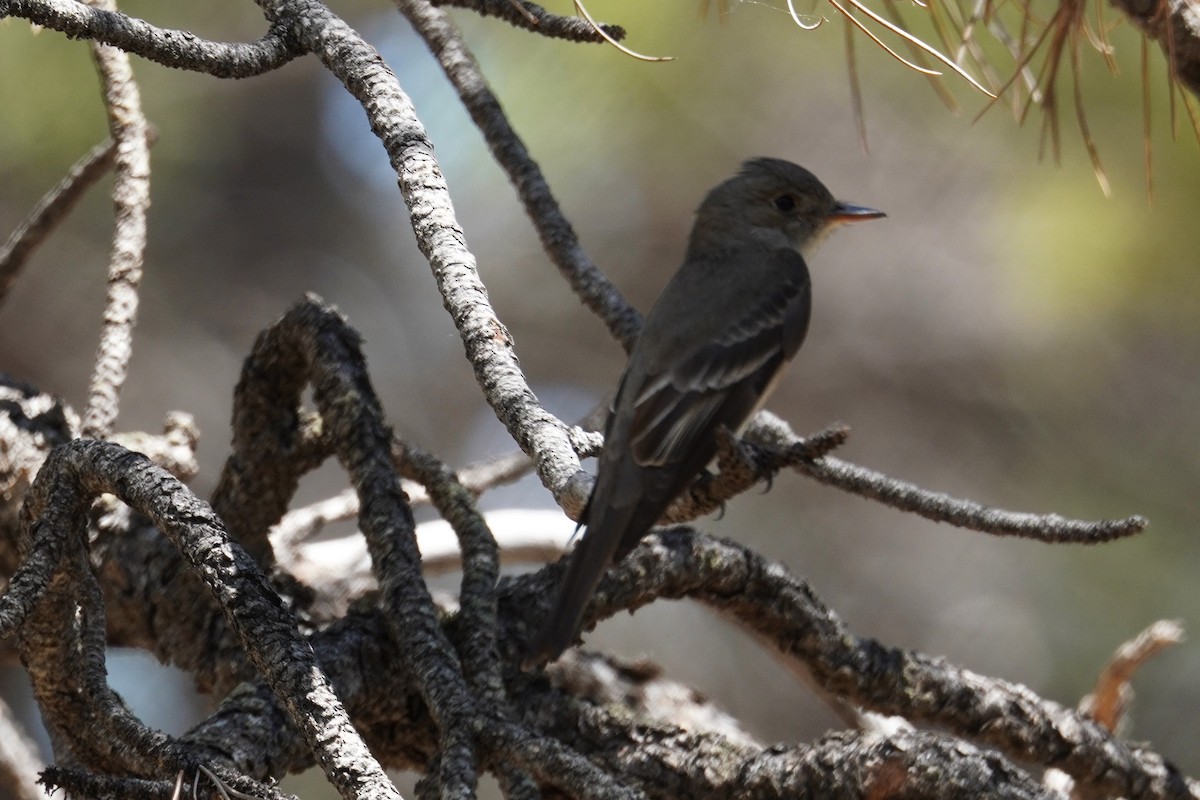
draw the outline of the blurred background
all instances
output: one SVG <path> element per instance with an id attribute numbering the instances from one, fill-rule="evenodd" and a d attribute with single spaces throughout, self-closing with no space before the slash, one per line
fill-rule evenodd
<path id="1" fill-rule="evenodd" d="M 887 219 L 839 232 L 814 260 L 814 317 L 807 343 L 769 406 L 804 433 L 841 420 L 854 431 L 839 456 L 922 486 L 1005 508 L 1091 518 L 1145 514 L 1152 526 L 1137 539 L 1094 547 L 1049 546 L 952 529 L 784 474 L 769 495 L 744 495 L 704 528 L 748 543 L 798 572 L 856 631 L 1016 682 L 1074 706 L 1117 645 L 1160 617 L 1200 623 L 1200 455 L 1200 187 L 1197 143 L 1185 119 L 1174 142 L 1162 54 L 1150 49 L 1154 201 L 1145 192 L 1139 39 L 1126 23 L 1112 32 L 1120 74 L 1084 43 L 1082 80 L 1087 116 L 1114 190 L 1108 199 L 1099 190 L 1067 101 L 1061 163 L 1038 158 L 1040 115 L 1020 127 L 1001 103 L 973 123 L 986 99 L 954 75 L 943 79 L 962 107 L 951 114 L 925 80 L 857 36 L 869 154 L 858 143 L 840 18 L 809 32 L 792 24 L 784 0 L 742 2 L 702 12 L 698 1 L 593 3 L 592 15 L 627 26 L 630 47 L 677 61 L 643 64 L 602 45 L 569 45 L 454 11 L 493 86 L 594 259 L 643 311 L 678 264 L 693 210 L 706 190 L 752 155 L 777 155 L 811 167 L 839 197 L 886 210 Z M 118 428 L 157 431 L 169 409 L 193 412 L 202 430 L 198 492 L 209 495 L 227 451 L 232 390 L 255 335 L 309 290 L 336 304 L 364 336 L 373 378 L 396 432 L 458 465 L 514 448 L 482 397 L 414 239 L 386 157 L 356 105 L 312 57 L 260 78 L 229 82 L 134 61 L 148 118 L 156 125 L 149 246 L 135 352 Z M 427 50 L 388 4 L 345 0 L 334 7 L 382 51 L 428 126 L 478 266 L 537 393 L 549 410 L 571 421 L 607 395 L 623 367 L 622 351 L 580 306 L 543 253 L 512 191 Z M 89 48 L 15 19 L 0 22 L 0 235 L 6 235 L 77 158 L 107 133 Z M 105 180 L 31 261 L 0 312 L 0 368 L 82 407 L 100 324 L 111 217 Z M 673 677 L 698 687 L 765 741 L 808 741 L 838 722 L 750 639 L 693 604 L 664 603 L 600 625 L 588 644 L 661 661 Z M 1152 745 L 1190 774 L 1199 773 L 1200 648 L 1187 642 L 1143 668 L 1128 736 Z M 113 680 L 152 724 L 180 733 L 204 711 L 182 677 L 125 652 Z M 167 4 L 127 1 L 126 12 L 222 41 L 257 39 L 264 26 L 251 3 Z M 486 508 L 554 508 L 535 479 L 486 496 Z M 300 504 L 343 488 L 335 468 L 307 480 Z M 36 727 L 15 666 L 0 672 L 8 694 Z M 931 38 L 932 26 L 914 6 L 907 14 L 915 32 Z M 997 72 L 1011 73 L 1011 58 L 996 57 Z M 831 6 L 800 10 L 833 17 Z"/>

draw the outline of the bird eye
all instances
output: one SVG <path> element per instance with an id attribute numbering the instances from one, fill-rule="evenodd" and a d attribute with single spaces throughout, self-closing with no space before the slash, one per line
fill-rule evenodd
<path id="1" fill-rule="evenodd" d="M 793 211 L 796 206 L 795 198 L 789 194 L 784 194 L 775 198 L 773 201 L 774 206 L 780 211 L 785 213 Z"/>

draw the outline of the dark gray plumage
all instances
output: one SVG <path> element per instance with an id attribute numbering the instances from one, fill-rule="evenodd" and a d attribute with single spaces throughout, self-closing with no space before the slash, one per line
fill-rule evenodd
<path id="1" fill-rule="evenodd" d="M 683 264 L 650 310 L 615 396 L 607 423 L 596 483 L 581 522 L 588 529 L 573 552 L 554 609 L 528 653 L 526 664 L 557 657 L 576 637 L 587 604 L 604 570 L 627 554 L 653 526 L 671 503 L 715 456 L 717 429 L 739 430 L 765 400 L 782 369 L 801 347 L 810 319 L 811 286 L 805 258 L 836 224 L 881 217 L 881 212 L 836 201 L 823 184 L 806 169 L 781 159 L 759 158 L 746 162 L 738 173 L 711 190 L 699 207 Z"/>

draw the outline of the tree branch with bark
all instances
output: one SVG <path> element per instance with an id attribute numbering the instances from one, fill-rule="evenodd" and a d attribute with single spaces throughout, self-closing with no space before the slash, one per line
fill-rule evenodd
<path id="1" fill-rule="evenodd" d="M 855 634 L 805 583 L 776 561 L 686 525 L 786 469 L 849 493 L 961 528 L 1058 544 L 1094 544 L 1140 533 L 1143 518 L 1093 521 L 999 510 L 922 488 L 830 455 L 849 433 L 839 426 L 801 438 L 780 418 L 761 412 L 741 439 L 724 436 L 715 474 L 702 477 L 670 508 L 660 528 L 603 578 L 584 624 L 666 598 L 693 598 L 755 635 L 852 723 L 814 742 L 764 746 L 720 710 L 651 667 L 580 652 L 530 672 L 517 667 L 562 571 L 561 562 L 526 574 L 501 576 L 508 540 L 496 536 L 477 504 L 478 495 L 531 469 L 568 517 L 579 519 L 593 480 L 580 464 L 601 445 L 597 413 L 574 425 L 547 411 L 530 387 L 507 329 L 490 303 L 425 128 L 396 74 L 356 31 L 318 0 L 259 0 L 267 31 L 251 44 L 220 43 L 125 16 L 109 4 L 58 0 L 0 0 L 0 17 L 17 17 L 94 44 L 112 138 L 81 161 L 0 250 L 0 300 L 36 247 L 104 169 L 115 171 L 115 222 L 104 327 L 85 414 L 14 378 L 0 384 L 0 568 L 9 578 L 0 602 L 0 652 L 23 663 L 55 749 L 41 782 L 87 797 L 171 797 L 215 791 L 239 797 L 282 797 L 273 780 L 317 764 L 343 798 L 399 797 L 384 769 L 417 769 L 420 798 L 473 798 L 481 773 L 493 773 L 506 797 L 1055 797 L 1197 798 L 1200 788 L 1148 745 L 1127 742 L 1114 733 L 1135 666 L 1179 636 L 1162 630 L 1124 648 L 1080 712 L 1014 684 Z M 311 54 L 359 103 L 392 165 L 417 239 L 484 397 L 521 452 L 459 471 L 391 433 L 354 329 L 332 306 L 309 294 L 258 337 L 235 390 L 232 449 L 209 502 L 185 485 L 195 474 L 196 430 L 187 414 L 172 413 L 161 435 L 114 432 L 137 310 L 149 198 L 149 139 L 128 55 L 224 78 L 252 78 Z M 624 29 L 555 15 L 526 0 L 395 0 L 434 54 L 514 188 L 550 260 L 580 300 L 628 350 L 642 320 L 586 252 L 443 5 L 464 8 L 544 36 L 588 43 L 622 38 Z M 215 712 L 175 738 L 145 726 L 107 684 L 106 647 L 139 647 L 186 672 L 218 703 Z M 354 515 L 362 546 L 362 574 L 301 579 L 296 568 L 304 541 L 324 523 Z M 412 507 L 429 503 L 456 537 L 462 578 L 457 601 L 448 606 L 429 592 Z M 293 508 L 300 479 L 332 457 L 345 470 L 352 492 L 318 508 Z M 1169 33 L 1173 68 L 1186 87 L 1196 29 L 1157 16 L 1142 27 L 1159 42 Z M 30 749 L 18 740 L 0 749 L 0 775 L 28 785 Z M 566 542 L 540 542 L 525 551 L 540 558 Z M 12 739 L 6 714 L 0 714 L 0 741 Z M 1052 768 L 1064 777 L 1054 785 L 1038 772 Z M 1185 23 L 1189 8 L 1168 11 Z"/>

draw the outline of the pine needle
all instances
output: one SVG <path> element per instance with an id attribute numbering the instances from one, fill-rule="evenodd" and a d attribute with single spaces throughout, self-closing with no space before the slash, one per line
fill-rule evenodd
<path id="1" fill-rule="evenodd" d="M 644 55 L 636 52 L 622 44 L 607 33 L 592 17 L 583 4 L 581 0 L 573 0 L 577 12 L 583 17 L 599 36 L 621 52 L 635 59 L 648 62 L 658 62 L 673 61 L 675 57 L 667 56 L 661 57 Z"/>
<path id="2" fill-rule="evenodd" d="M 1071 60 L 1075 107 L 1077 120 L 1085 147 L 1091 161 L 1094 174 L 1105 197 L 1111 197 L 1111 187 L 1100 158 L 1098 149 L 1092 136 L 1086 117 L 1081 85 L 1080 52 L 1079 34 L 1073 31 L 1070 37 Z"/>
<path id="3" fill-rule="evenodd" d="M 846 19 L 871 39 L 880 47 L 894 58 L 907 66 L 911 69 L 920 73 L 931 75 L 941 75 L 938 71 L 927 69 L 913 63 L 897 53 L 853 16 L 849 11 L 835 0 L 828 0 Z M 849 0 L 857 9 L 862 7 L 854 0 Z"/>
<path id="4" fill-rule="evenodd" d="M 1148 205 L 1153 205 L 1152 155 L 1151 124 L 1151 103 L 1149 73 L 1149 51 L 1147 38 L 1143 36 L 1141 40 L 1141 77 L 1143 100 L 1142 106 L 1143 118 L 1143 144 L 1145 179 Z"/>
<path id="5" fill-rule="evenodd" d="M 937 76 L 927 75 L 927 80 L 934 91 L 951 112 L 958 112 L 959 106 L 952 93 Z M 898 26 L 902 26 L 903 22 L 901 15 L 896 7 L 895 0 L 884 0 L 885 7 L 890 18 Z M 913 61 L 924 67 L 927 66 L 924 52 L 910 42 L 905 41 Z"/>
<path id="6" fill-rule="evenodd" d="M 844 25 L 844 33 L 845 47 L 853 113 L 860 142 L 864 154 L 869 154 L 869 148 L 858 68 L 855 53 L 854 29 L 848 21 Z"/>
<path id="7" fill-rule="evenodd" d="M 858 0 L 848 0 L 849 4 L 861 11 L 871 19 L 907 41 L 915 45 L 957 73 L 985 95 L 994 98 L 995 96 L 952 60 L 922 40 L 877 14 Z M 933 71 L 923 69 L 902 58 L 891 49 L 885 47 L 891 54 L 917 71 L 929 74 Z M 877 37 L 870 33 L 855 19 L 851 18 L 856 25 L 882 46 L 882 42 Z M 849 18 L 848 12 L 834 0 L 829 1 Z"/>

